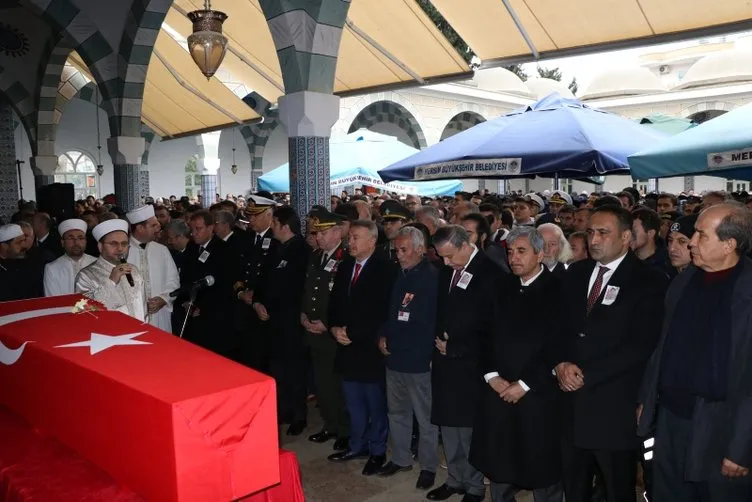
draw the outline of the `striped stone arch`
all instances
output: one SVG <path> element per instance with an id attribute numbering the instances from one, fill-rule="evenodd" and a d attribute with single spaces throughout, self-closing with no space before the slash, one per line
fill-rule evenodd
<path id="1" fill-rule="evenodd" d="M 109 117 L 116 116 L 115 110 L 120 109 L 121 96 L 118 85 L 112 85 L 118 81 L 118 56 L 98 28 L 78 6 L 72 0 L 20 0 L 20 4 L 43 19 L 56 31 L 69 40 L 73 47 L 80 55 L 99 84 L 104 100 L 104 105 Z M 118 129 L 111 129 L 113 135 Z"/>
<path id="2" fill-rule="evenodd" d="M 37 142 L 36 115 L 36 110 L 34 97 L 25 86 L 16 80 L 4 67 L 0 66 L 0 93 L 16 113 L 28 136 L 33 156 L 37 154 L 36 149 Z"/>
<path id="3" fill-rule="evenodd" d="M 486 121 L 486 120 L 480 113 L 473 111 L 463 111 L 453 116 L 449 121 L 442 132 L 440 140 L 441 141 L 456 134 Z"/>
<path id="4" fill-rule="evenodd" d="M 141 131 L 141 112 L 147 69 L 160 29 L 173 0 L 134 0 L 128 15 L 119 48 L 118 69 L 118 84 L 120 88 L 116 94 L 120 99 L 120 106 L 116 108 L 118 112 L 115 116 L 110 118 L 113 134 L 128 136 L 137 136 Z"/>
<path id="5" fill-rule="evenodd" d="M 412 145 L 417 149 L 421 149 L 427 146 L 426 138 L 422 129 L 415 116 L 402 105 L 393 101 L 383 100 L 371 103 L 366 108 L 362 109 L 352 121 L 348 130 L 348 134 L 356 131 L 361 128 L 367 129 L 379 123 L 390 123 L 394 124 L 404 131 L 410 139 Z"/>
<path id="6" fill-rule="evenodd" d="M 682 118 L 686 118 L 694 114 L 699 112 L 711 110 L 730 111 L 734 109 L 738 106 L 737 104 L 723 101 L 708 101 L 706 102 L 696 103 L 683 109 L 680 113 Z"/>
<path id="7" fill-rule="evenodd" d="M 37 145 L 38 155 L 55 156 L 55 141 L 57 129 L 63 110 L 69 99 L 65 95 L 60 93 L 61 85 L 72 67 L 65 64 L 74 47 L 67 38 L 63 37 L 59 39 L 55 45 L 50 51 L 48 57 L 43 59 L 43 64 L 40 68 L 40 75 L 37 93 L 38 102 L 37 123 Z M 87 82 L 82 78 L 84 84 Z"/>
<path id="8" fill-rule="evenodd" d="M 682 118 L 690 118 L 698 113 L 715 111 L 726 112 L 731 111 L 739 105 L 733 103 L 722 101 L 709 101 L 694 104 L 682 110 L 680 114 Z"/>
<path id="9" fill-rule="evenodd" d="M 73 97 L 96 105 L 102 107 L 103 105 L 103 98 L 101 92 L 97 92 L 98 90 L 96 86 L 93 82 L 89 82 L 82 87 L 81 87 L 75 96 Z"/>
<path id="10" fill-rule="evenodd" d="M 251 160 L 251 189 L 256 192 L 257 186 L 257 178 L 261 175 L 262 171 L 264 151 L 269 138 L 276 127 L 281 125 L 278 114 L 278 109 L 274 109 L 269 111 L 262 122 L 255 124 L 247 125 L 240 128 L 240 132 L 248 148 Z"/>

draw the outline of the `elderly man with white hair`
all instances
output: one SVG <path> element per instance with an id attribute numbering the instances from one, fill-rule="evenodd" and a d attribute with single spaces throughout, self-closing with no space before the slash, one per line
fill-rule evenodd
<path id="1" fill-rule="evenodd" d="M 63 255 L 45 266 L 44 277 L 44 291 L 46 297 L 65 295 L 74 293 L 75 279 L 80 270 L 94 262 L 96 258 L 85 253 L 87 241 L 87 223 L 81 219 L 68 219 L 58 224 L 58 230 L 64 251 Z"/>
<path id="2" fill-rule="evenodd" d="M 573 255 L 571 247 L 561 228 L 557 225 L 552 223 L 545 223 L 540 225 L 537 229 L 545 242 L 543 263 L 550 271 L 560 278 L 566 270 L 567 266 Z"/>

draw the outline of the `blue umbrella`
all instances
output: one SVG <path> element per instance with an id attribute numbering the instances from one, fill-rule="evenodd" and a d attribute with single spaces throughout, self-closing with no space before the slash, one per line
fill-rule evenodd
<path id="1" fill-rule="evenodd" d="M 723 177 L 742 180 L 752 180 L 752 131 L 749 126 L 752 121 L 752 105 L 748 104 L 680 133 L 653 147 L 634 154 L 628 158 L 633 178 L 656 178 L 696 174 Z"/>
<path id="2" fill-rule="evenodd" d="M 344 137 L 330 140 L 330 183 L 332 187 L 341 187 L 358 184 L 368 185 L 383 190 L 427 196 L 452 195 L 457 191 L 462 190 L 462 182 L 455 180 L 424 182 L 404 182 L 387 184 L 378 175 L 378 169 L 419 151 L 401 142 L 394 137 L 376 133 L 366 130 L 360 130 Z M 289 192 L 289 164 L 286 163 L 258 178 L 259 189 L 273 192 Z"/>
<path id="3" fill-rule="evenodd" d="M 564 98 L 554 93 L 524 108 L 472 127 L 378 172 L 384 180 L 424 180 L 454 178 L 493 178 L 498 179 L 541 176 L 569 178 L 582 178 L 612 174 L 628 173 L 627 155 L 657 144 L 666 138 L 665 134 L 640 125 L 631 120 L 589 107 L 577 100 Z"/>

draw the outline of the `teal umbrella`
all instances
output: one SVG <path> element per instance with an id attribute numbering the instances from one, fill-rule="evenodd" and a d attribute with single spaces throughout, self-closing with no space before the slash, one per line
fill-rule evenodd
<path id="1" fill-rule="evenodd" d="M 394 137 L 362 129 L 343 137 L 330 140 L 330 185 L 333 190 L 352 185 L 367 185 L 383 190 L 401 193 L 428 196 L 452 195 L 463 188 L 462 182 L 455 180 L 385 183 L 376 171 L 388 165 L 418 152 L 418 150 L 401 142 Z M 259 189 L 274 192 L 290 192 L 289 172 L 289 164 L 286 163 L 258 178 Z"/>
<path id="2" fill-rule="evenodd" d="M 716 176 L 742 180 L 752 180 L 752 127 L 752 104 L 748 104 L 669 138 L 655 146 L 632 155 L 628 158 L 631 174 L 634 179 L 656 178 L 689 175 L 701 175 Z"/>
<path id="3" fill-rule="evenodd" d="M 669 135 L 674 135 L 696 126 L 697 124 L 688 119 L 680 118 L 658 113 L 655 113 L 641 118 L 637 120 L 639 123 Z"/>

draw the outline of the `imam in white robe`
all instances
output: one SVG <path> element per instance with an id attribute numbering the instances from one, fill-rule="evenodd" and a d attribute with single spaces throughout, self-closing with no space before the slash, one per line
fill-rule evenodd
<path id="1" fill-rule="evenodd" d="M 73 294 L 75 291 L 75 279 L 80 270 L 96 261 L 96 258 L 87 254 L 83 254 L 79 260 L 74 260 L 67 255 L 64 255 L 45 265 L 44 276 L 44 292 L 47 297 Z"/>
<path id="2" fill-rule="evenodd" d="M 131 237 L 128 258 L 128 263 L 136 266 L 143 276 L 145 296 L 147 300 L 151 298 L 160 297 L 166 302 L 165 306 L 153 315 L 147 315 L 146 321 L 156 327 L 168 332 L 172 332 L 171 318 L 173 299 L 168 295 L 180 287 L 180 281 L 178 271 L 174 261 L 167 247 L 156 242 L 149 242 L 145 249 L 141 248 L 137 240 Z"/>
<path id="3" fill-rule="evenodd" d="M 100 256 L 96 261 L 81 270 L 75 280 L 75 292 L 84 294 L 85 296 L 101 303 L 108 309 L 121 312 L 142 321 L 146 321 L 146 302 L 143 279 L 137 267 L 133 267 L 132 275 L 134 282 L 134 286 L 129 285 L 127 278 L 123 275 L 117 285 L 110 278 L 113 269 L 116 265 L 109 262 Z"/>

